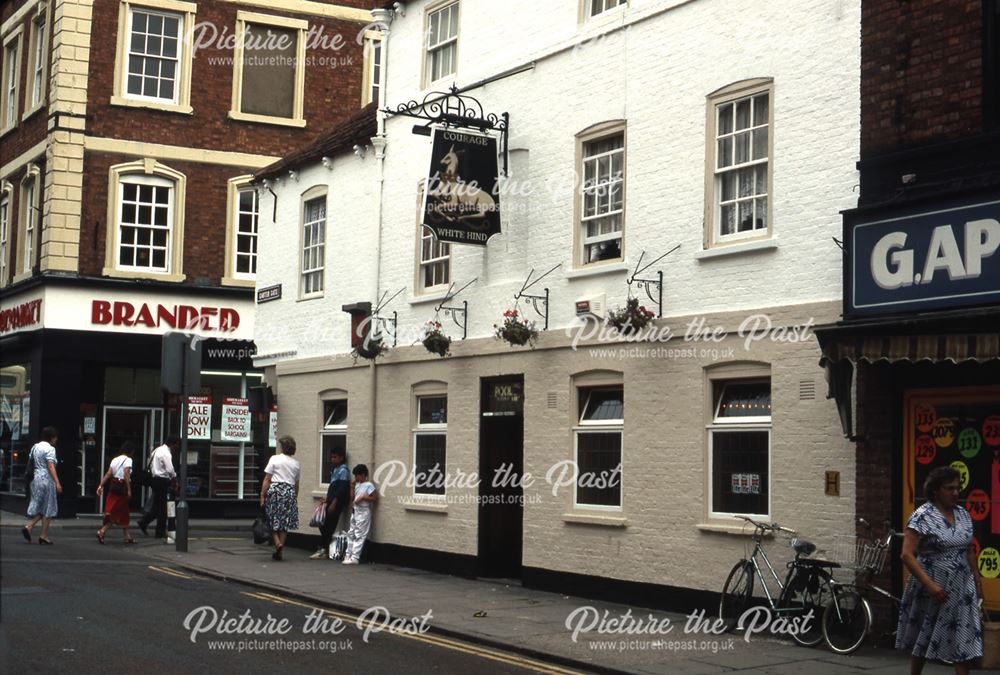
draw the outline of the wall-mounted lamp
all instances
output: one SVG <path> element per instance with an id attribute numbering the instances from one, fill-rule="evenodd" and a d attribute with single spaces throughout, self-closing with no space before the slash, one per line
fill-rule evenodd
<path id="1" fill-rule="evenodd" d="M 353 147 L 354 153 L 360 158 L 364 158 L 366 153 L 366 146 L 356 144 Z"/>
<path id="2" fill-rule="evenodd" d="M 291 180 L 298 181 L 298 175 L 296 171 L 289 171 L 289 173 L 288 174 Z"/>
<path id="3" fill-rule="evenodd" d="M 393 9 L 395 13 L 402 17 L 405 17 L 405 6 L 406 8 L 405 2 L 398 1 L 393 3 Z"/>
<path id="4" fill-rule="evenodd" d="M 332 158 L 325 156 L 323 156 L 321 160 L 322 165 L 329 170 L 332 170 L 333 166 Z"/>

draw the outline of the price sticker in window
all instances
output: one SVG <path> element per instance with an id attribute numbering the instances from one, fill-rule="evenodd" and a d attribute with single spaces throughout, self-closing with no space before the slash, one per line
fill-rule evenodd
<path id="1" fill-rule="evenodd" d="M 958 471 L 960 478 L 960 490 L 963 491 L 967 488 L 970 476 L 968 467 L 964 462 L 958 461 L 950 463 L 950 467 Z"/>
<path id="2" fill-rule="evenodd" d="M 936 411 L 934 406 L 926 405 L 917 405 L 915 412 L 916 423 L 918 431 L 925 433 L 929 432 L 933 429 L 937 419 Z"/>
<path id="3" fill-rule="evenodd" d="M 944 448 L 950 447 L 953 443 L 955 439 L 954 421 L 949 418 L 941 418 L 936 421 L 932 431 L 932 436 L 939 447 Z"/>
<path id="4" fill-rule="evenodd" d="M 932 437 L 928 435 L 922 435 L 916 439 L 915 457 L 917 462 L 924 465 L 928 465 L 935 459 L 937 449 L 934 441 Z"/>
<path id="5" fill-rule="evenodd" d="M 983 422 L 982 435 L 987 445 L 993 447 L 1000 446 L 1000 415 L 991 415 Z"/>
<path id="6" fill-rule="evenodd" d="M 978 565 L 980 573 L 983 577 L 990 578 L 997 578 L 1000 574 L 1000 553 L 994 548 L 986 548 L 979 553 L 978 561 Z"/>
<path id="7" fill-rule="evenodd" d="M 990 497 L 986 492 L 980 489 L 977 489 L 970 492 L 967 498 L 966 505 L 966 509 L 974 521 L 980 521 L 984 520 L 988 517 L 990 510 Z"/>
<path id="8" fill-rule="evenodd" d="M 965 428 L 959 434 L 957 447 L 962 456 L 966 458 L 973 458 L 980 452 L 982 445 L 982 438 L 977 430 L 973 428 Z"/>

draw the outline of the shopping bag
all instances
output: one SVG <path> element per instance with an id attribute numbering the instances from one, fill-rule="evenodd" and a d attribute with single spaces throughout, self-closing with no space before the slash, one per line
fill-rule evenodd
<path id="1" fill-rule="evenodd" d="M 309 527 L 314 527 L 318 528 L 324 525 L 327 510 L 325 503 L 320 503 L 316 508 L 309 522 Z"/>
<path id="2" fill-rule="evenodd" d="M 348 536 L 346 532 L 342 531 L 335 534 L 329 548 L 329 559 L 334 560 L 342 561 L 346 555 L 348 542 Z"/>
<path id="3" fill-rule="evenodd" d="M 980 668 L 986 670 L 1000 669 L 1000 621 L 990 621 L 984 611 L 982 622 L 982 629 L 983 651 Z"/>
<path id="4" fill-rule="evenodd" d="M 268 519 L 262 511 L 253 524 L 253 541 L 257 544 L 264 544 L 270 542 L 272 535 L 272 530 Z"/>

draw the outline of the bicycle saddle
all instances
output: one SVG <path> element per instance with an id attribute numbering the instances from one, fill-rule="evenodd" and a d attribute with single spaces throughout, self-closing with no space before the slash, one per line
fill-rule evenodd
<path id="1" fill-rule="evenodd" d="M 816 546 L 812 543 L 806 540 L 800 539 L 796 539 L 792 541 L 792 546 L 796 553 L 805 556 L 809 556 L 816 550 Z"/>

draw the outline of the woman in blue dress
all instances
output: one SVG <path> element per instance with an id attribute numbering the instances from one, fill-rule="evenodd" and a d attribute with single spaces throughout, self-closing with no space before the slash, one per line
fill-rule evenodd
<path id="1" fill-rule="evenodd" d="M 969 513 L 959 505 L 960 474 L 950 467 L 940 467 L 930 472 L 924 486 L 927 502 L 915 510 L 907 523 L 901 559 L 910 574 L 902 599 L 895 648 L 911 650 L 910 674 L 921 674 L 926 658 L 954 662 L 956 674 L 963 675 L 969 673 L 971 661 L 983 655 L 979 600 L 983 595 L 973 544 L 973 525 Z"/>
<path id="2" fill-rule="evenodd" d="M 57 441 L 58 433 L 53 427 L 45 427 L 42 431 L 42 440 L 33 446 L 29 456 L 34 466 L 31 488 L 31 497 L 27 512 L 29 520 L 22 530 L 22 535 L 30 544 L 32 528 L 41 520 L 42 530 L 39 540 L 40 544 L 52 544 L 48 534 L 51 519 L 57 515 L 57 495 L 61 494 L 62 488 L 55 467 L 57 460 L 54 445 Z"/>

